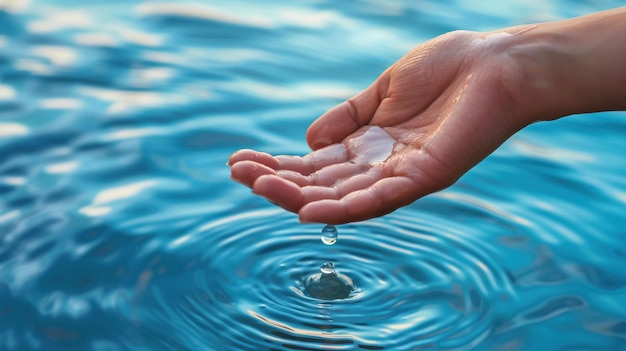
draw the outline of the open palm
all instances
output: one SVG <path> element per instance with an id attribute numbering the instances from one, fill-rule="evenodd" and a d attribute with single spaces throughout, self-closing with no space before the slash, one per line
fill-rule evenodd
<path id="1" fill-rule="evenodd" d="M 421 197 L 449 186 L 524 125 L 517 116 L 507 78 L 514 74 L 505 52 L 498 53 L 494 42 L 475 32 L 453 32 L 424 43 L 411 51 L 388 69 L 368 88 L 356 96 L 330 110 L 311 125 L 307 133 L 307 140 L 313 151 L 305 156 L 275 156 L 251 150 L 242 150 L 232 155 L 230 161 L 232 178 L 252 188 L 255 193 L 299 215 L 301 221 L 339 224 L 382 216 Z"/>

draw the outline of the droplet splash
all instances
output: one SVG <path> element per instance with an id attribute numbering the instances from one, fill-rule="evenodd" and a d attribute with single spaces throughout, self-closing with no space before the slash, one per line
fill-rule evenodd
<path id="1" fill-rule="evenodd" d="M 334 269 L 334 264 L 331 262 L 326 262 L 321 266 L 320 270 L 322 274 L 332 274 L 336 273 Z"/>
<path id="2" fill-rule="evenodd" d="M 349 277 L 336 271 L 332 262 L 325 262 L 320 269 L 320 273 L 316 273 L 309 276 L 305 282 L 304 287 L 307 294 L 318 299 L 329 300 L 344 299 L 349 297 L 354 288 L 354 283 Z"/>
<path id="3" fill-rule="evenodd" d="M 328 245 L 332 245 L 337 241 L 338 233 L 336 227 L 333 225 L 325 225 L 322 230 L 321 233 L 321 240 L 324 244 Z"/>

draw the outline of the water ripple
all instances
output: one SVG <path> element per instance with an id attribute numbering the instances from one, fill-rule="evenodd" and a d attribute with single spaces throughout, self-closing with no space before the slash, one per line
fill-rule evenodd
<path id="1" fill-rule="evenodd" d="M 266 210 L 237 215 L 204 225 L 189 234 L 174 250 L 189 254 L 199 246 L 208 248 L 200 265 L 206 273 L 193 273 L 194 286 L 184 295 L 195 302 L 184 306 L 171 303 L 179 300 L 159 291 L 166 286 L 154 286 L 149 293 L 161 307 L 160 313 L 183 313 L 185 323 L 179 328 L 194 328 L 199 318 L 208 330 L 220 330 L 225 327 L 248 331 L 242 335 L 232 332 L 211 336 L 232 347 L 245 342 L 248 348 L 270 349 L 281 347 L 314 350 L 332 345 L 332 349 L 351 349 L 355 346 L 366 349 L 414 350 L 436 344 L 451 349 L 462 349 L 487 337 L 493 327 L 493 310 L 514 297 L 506 275 L 477 242 L 469 243 L 457 237 L 449 227 L 434 227 L 425 220 L 406 222 L 407 218 L 397 218 L 391 222 L 376 221 L 340 227 L 339 244 L 329 248 L 320 243 L 318 226 L 299 226 L 284 211 Z M 307 296 L 302 284 L 310 274 L 318 271 L 324 260 L 332 260 L 340 272 L 352 278 L 357 287 L 346 300 L 326 301 Z M 185 308 L 195 304 L 193 315 Z"/>

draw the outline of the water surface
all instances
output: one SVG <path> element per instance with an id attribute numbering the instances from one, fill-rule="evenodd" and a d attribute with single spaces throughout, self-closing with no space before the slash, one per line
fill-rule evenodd
<path id="1" fill-rule="evenodd" d="M 514 1 L 495 3 L 491 1 L 302 1 L 298 3 L 245 1 L 190 2 L 37 0 L 0 2 L 0 350 L 626 350 L 626 219 L 625 113 L 578 116 L 531 126 L 517 135 L 450 188 L 382 218 L 338 227 L 340 239 L 330 247 L 320 242 L 321 225 L 298 225 L 295 216 L 251 195 L 247 188 L 230 181 L 226 159 L 238 148 L 254 148 L 273 153 L 306 154 L 305 129 L 319 114 L 367 86 L 379 73 L 414 46 L 434 36 L 455 29 L 486 30 L 536 21 L 566 18 L 620 5 L 619 1 Z M 305 294 L 304 281 L 327 260 L 354 282 L 355 288 L 345 300 L 320 300 Z"/>

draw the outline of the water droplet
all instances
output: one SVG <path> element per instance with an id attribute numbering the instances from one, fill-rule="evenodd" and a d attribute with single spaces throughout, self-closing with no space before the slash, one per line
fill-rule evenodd
<path id="1" fill-rule="evenodd" d="M 330 262 L 326 262 L 321 266 L 320 270 L 322 274 L 334 274 L 335 272 L 334 265 L 333 263 L 329 261 Z"/>
<path id="2" fill-rule="evenodd" d="M 305 283 L 305 290 L 307 294 L 313 297 L 325 300 L 346 299 L 354 289 L 354 284 L 350 278 L 343 274 L 339 273 L 335 270 L 332 262 L 325 262 L 320 269 L 321 273 L 315 273 L 308 277 Z"/>
<path id="3" fill-rule="evenodd" d="M 325 225 L 321 232 L 321 239 L 324 244 L 329 245 L 333 245 L 337 240 L 338 233 L 336 227 L 333 225 Z"/>

